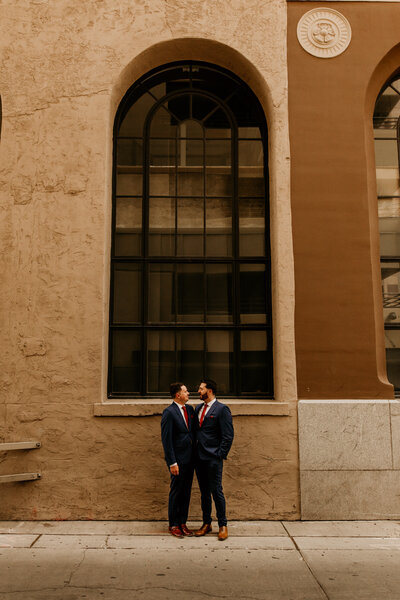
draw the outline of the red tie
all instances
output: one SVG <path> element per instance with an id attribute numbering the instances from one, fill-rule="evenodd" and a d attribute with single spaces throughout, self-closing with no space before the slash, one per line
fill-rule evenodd
<path id="1" fill-rule="evenodd" d="M 189 428 L 189 422 L 188 417 L 187 410 L 185 405 L 182 406 L 182 407 L 184 414 L 185 419 L 187 427 Z"/>
<path id="2" fill-rule="evenodd" d="M 207 404 L 205 403 L 204 402 L 204 406 L 202 414 L 200 420 L 199 426 L 201 427 L 203 422 L 204 418 L 207 408 Z"/>

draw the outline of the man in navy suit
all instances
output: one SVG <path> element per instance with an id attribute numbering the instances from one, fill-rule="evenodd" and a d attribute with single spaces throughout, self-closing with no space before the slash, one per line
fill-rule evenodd
<path id="1" fill-rule="evenodd" d="M 193 407 L 187 405 L 189 393 L 184 383 L 177 382 L 170 385 L 170 393 L 173 400 L 172 404 L 163 411 L 161 423 L 161 434 L 166 462 L 170 472 L 170 487 L 168 508 L 169 526 L 169 532 L 175 537 L 181 538 L 185 536 L 192 536 L 193 532 L 186 527 L 194 469 L 194 447 L 195 433 L 197 426 L 197 420 L 195 416 Z"/>
<path id="2" fill-rule="evenodd" d="M 215 396 L 217 389 L 215 381 L 208 379 L 203 379 L 200 384 L 198 392 L 203 403 L 196 407 L 196 414 L 198 418 L 196 472 L 201 494 L 201 502 L 203 517 L 203 525 L 194 535 L 202 536 L 212 531 L 211 520 L 211 512 L 212 508 L 211 495 L 214 499 L 219 527 L 218 539 L 222 541 L 228 537 L 225 497 L 223 493 L 222 482 L 223 461 L 227 456 L 233 441 L 234 433 L 231 413 L 229 407 L 217 400 Z"/>

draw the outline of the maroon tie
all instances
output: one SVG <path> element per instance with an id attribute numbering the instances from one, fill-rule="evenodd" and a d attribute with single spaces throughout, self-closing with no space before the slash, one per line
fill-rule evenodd
<path id="1" fill-rule="evenodd" d="M 182 407 L 184 414 L 185 419 L 187 427 L 189 428 L 189 422 L 188 417 L 187 410 L 185 405 L 182 406 Z"/>
<path id="2" fill-rule="evenodd" d="M 203 422 L 204 418 L 207 408 L 207 404 L 204 404 L 203 410 L 200 420 L 199 426 L 201 427 Z"/>

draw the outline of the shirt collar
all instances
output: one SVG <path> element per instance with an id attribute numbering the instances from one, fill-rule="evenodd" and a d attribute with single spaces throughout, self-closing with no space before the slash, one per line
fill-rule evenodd
<path id="1" fill-rule="evenodd" d="M 184 409 L 182 408 L 186 405 L 182 405 L 177 402 L 174 400 L 174 403 L 179 407 L 177 408 Z"/>
<path id="2" fill-rule="evenodd" d="M 203 403 L 205 404 L 207 408 L 209 408 L 215 403 L 217 399 L 215 397 L 213 400 L 208 403 L 209 404 Z"/>

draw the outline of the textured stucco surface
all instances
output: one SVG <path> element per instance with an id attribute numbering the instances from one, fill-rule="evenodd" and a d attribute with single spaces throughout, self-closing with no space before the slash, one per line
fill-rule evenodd
<path id="1" fill-rule="evenodd" d="M 168 474 L 161 455 L 158 417 L 93 417 L 93 405 L 106 399 L 109 239 L 111 207 L 111 167 L 112 127 L 115 111 L 126 89 L 144 72 L 167 61 L 189 58 L 208 60 L 232 69 L 252 86 L 264 106 L 270 130 L 271 216 L 275 325 L 275 384 L 277 400 L 290 403 L 289 416 L 236 416 L 236 439 L 226 467 L 225 480 L 230 518 L 296 518 L 299 514 L 298 487 L 296 395 L 293 331 L 293 277 L 289 196 L 289 152 L 287 122 L 286 46 L 286 3 L 282 0 L 257 1 L 239 0 L 119 0 L 60 0 L 2 1 L 0 5 L 0 82 L 3 106 L 0 172 L 0 225 L 2 284 L 0 289 L 2 365 L 0 371 L 0 441 L 40 440 L 42 447 L 38 450 L 0 454 L 0 474 L 37 471 L 43 475 L 39 482 L 3 485 L 0 517 L 27 519 L 160 519 L 166 516 Z M 195 491 L 192 513 L 199 515 L 199 497 Z"/>

